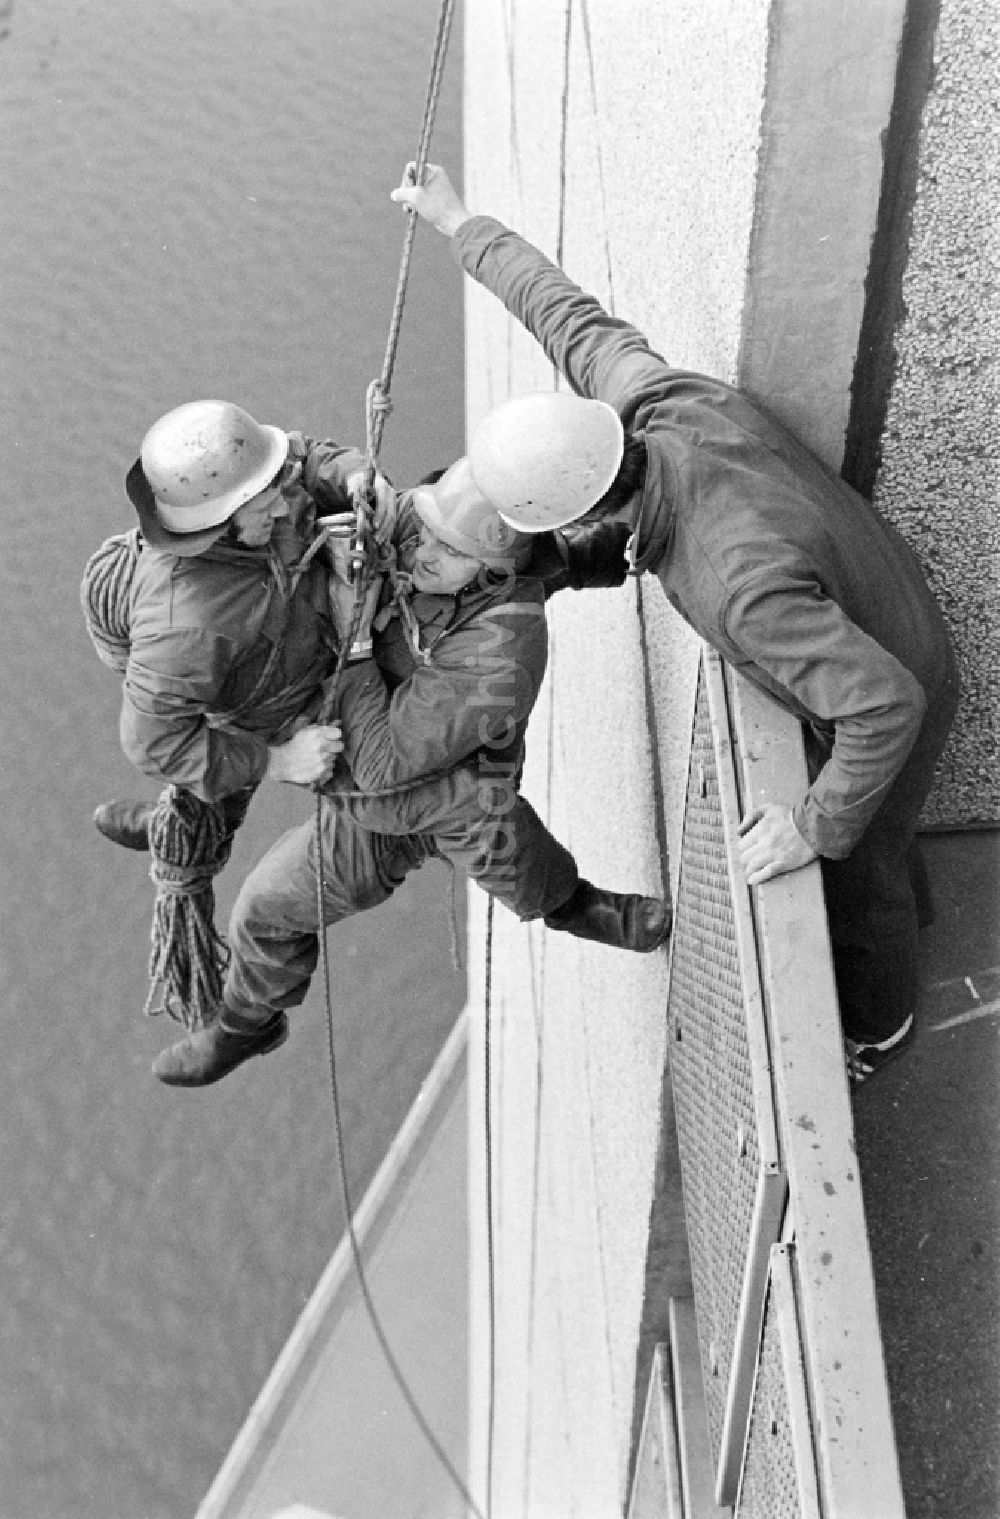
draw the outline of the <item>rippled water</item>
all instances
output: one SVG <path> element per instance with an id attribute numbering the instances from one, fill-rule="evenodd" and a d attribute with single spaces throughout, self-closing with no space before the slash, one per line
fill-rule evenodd
<path id="1" fill-rule="evenodd" d="M 0 0 L 0 484 L 3 651 L 0 657 L 0 878 L 3 1045 L 0 1055 L 0 1519 L 180 1519 L 196 1507 L 340 1235 L 322 1000 L 313 992 L 284 1051 L 206 1093 L 169 1093 L 149 1076 L 149 1059 L 176 1029 L 143 1018 L 151 893 L 143 858 L 115 851 L 91 829 L 90 810 L 107 794 L 158 789 L 134 776 L 117 749 L 117 680 L 94 659 L 77 607 L 79 572 L 96 543 L 133 520 L 119 483 L 147 424 L 167 407 L 202 394 L 235 398 L 263 419 L 339 438 L 362 438 L 364 386 L 380 370 L 402 237 L 402 216 L 387 194 L 416 145 L 438 1 L 425 0 Z M 349 1163 L 359 1196 L 449 1028 L 464 991 L 448 955 L 447 874 L 436 866 L 410 881 L 390 905 L 331 934 Z M 383 459 L 401 481 L 454 457 L 461 447 L 460 279 L 443 246 L 421 233 L 416 246 Z M 309 816 L 308 796 L 275 787 L 258 797 L 218 891 L 223 917 L 243 872 L 280 829 Z M 434 141 L 435 156 L 459 167 L 460 39 L 455 36 Z"/>

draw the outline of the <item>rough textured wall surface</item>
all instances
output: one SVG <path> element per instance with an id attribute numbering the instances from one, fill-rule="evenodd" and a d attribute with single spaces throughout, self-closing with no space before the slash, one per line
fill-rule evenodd
<path id="1" fill-rule="evenodd" d="M 935 41 L 932 86 L 924 108 L 909 253 L 902 284 L 902 318 L 895 332 L 896 363 L 873 498 L 915 547 L 953 628 L 962 671 L 963 699 L 925 819 L 935 825 L 1000 821 L 1000 638 L 1000 296 L 1000 14 L 993 0 L 943 0 Z"/>

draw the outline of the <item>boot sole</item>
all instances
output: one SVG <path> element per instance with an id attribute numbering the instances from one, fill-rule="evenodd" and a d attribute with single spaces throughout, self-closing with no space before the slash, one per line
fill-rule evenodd
<path id="1" fill-rule="evenodd" d="M 289 1036 L 289 1027 L 286 1019 L 283 1023 L 267 1041 L 258 1045 L 241 1057 L 239 1061 L 214 1074 L 193 1079 L 172 1076 L 157 1070 L 157 1061 L 153 1062 L 152 1071 L 158 1080 L 169 1086 L 197 1089 L 212 1085 L 223 1079 L 251 1059 L 271 1053 L 285 1043 Z"/>
<path id="2" fill-rule="evenodd" d="M 107 824 L 95 814 L 93 818 L 94 826 L 103 837 L 119 847 L 139 852 L 148 852 L 149 848 L 148 828 L 143 833 L 133 832 L 126 833 L 117 831 L 111 824 Z"/>

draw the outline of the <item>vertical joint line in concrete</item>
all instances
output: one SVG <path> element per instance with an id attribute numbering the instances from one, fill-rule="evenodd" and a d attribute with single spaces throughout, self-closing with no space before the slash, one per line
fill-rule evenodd
<path id="1" fill-rule="evenodd" d="M 614 293 L 614 288 L 607 208 L 607 198 L 596 84 L 596 76 L 589 13 L 588 0 L 580 0 L 581 17 L 588 68 L 598 167 L 598 177 L 601 196 L 602 218 L 602 230 L 608 291 L 607 306 L 611 316 L 616 315 Z"/>
<path id="2" fill-rule="evenodd" d="M 515 11 L 517 0 L 511 0 L 510 7 L 503 5 L 502 13 L 508 84 L 509 130 L 509 145 L 513 176 L 516 186 L 520 211 L 523 219 L 524 197 L 517 125 L 517 99 L 516 72 L 514 58 L 514 40 L 517 34 Z"/>
<path id="3" fill-rule="evenodd" d="M 558 219 L 555 262 L 562 269 L 564 252 L 568 112 L 570 81 L 570 64 L 572 29 L 573 0 L 566 0 L 564 38 L 560 133 Z M 554 382 L 558 383 L 558 371 L 555 371 Z"/>

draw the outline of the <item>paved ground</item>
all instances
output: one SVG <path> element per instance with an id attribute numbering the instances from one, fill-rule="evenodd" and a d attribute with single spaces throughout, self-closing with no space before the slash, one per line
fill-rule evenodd
<path id="1" fill-rule="evenodd" d="M 918 1040 L 909 1055 L 855 1095 L 854 1114 L 881 1321 L 909 1519 L 995 1519 L 1000 1510 L 997 1446 L 1000 1427 L 1000 1287 L 1000 1137 L 996 1120 L 1000 1055 L 1000 831 L 930 835 L 924 840 L 935 896 L 936 922 L 923 936 L 924 991 Z"/>

